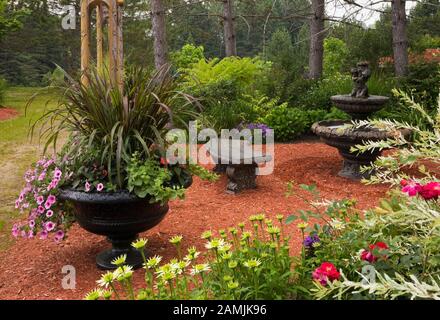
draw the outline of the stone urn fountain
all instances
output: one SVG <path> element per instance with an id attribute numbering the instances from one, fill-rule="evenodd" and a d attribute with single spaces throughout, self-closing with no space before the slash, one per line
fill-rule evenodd
<path id="1" fill-rule="evenodd" d="M 402 130 L 398 132 L 394 132 L 386 131 L 371 127 L 362 127 L 354 128 L 351 121 L 337 120 L 327 120 L 313 124 L 312 131 L 321 138 L 322 141 L 329 145 L 338 149 L 340 154 L 343 158 L 343 165 L 338 175 L 353 180 L 359 180 L 363 178 L 368 178 L 373 172 L 361 172 L 361 166 L 368 165 L 376 160 L 381 154 L 381 150 L 375 150 L 358 154 L 350 152 L 351 147 L 367 141 L 376 141 L 385 140 L 397 134 L 409 135 L 409 131 Z M 331 97 L 331 101 L 339 108 L 351 116 L 352 120 L 366 120 L 372 113 L 381 109 L 388 102 L 389 98 L 384 96 L 376 96 L 368 94 L 368 88 L 366 84 L 371 74 L 368 63 L 366 62 L 359 62 L 356 67 L 351 69 L 353 84 L 353 91 L 347 95 L 337 95 Z"/>

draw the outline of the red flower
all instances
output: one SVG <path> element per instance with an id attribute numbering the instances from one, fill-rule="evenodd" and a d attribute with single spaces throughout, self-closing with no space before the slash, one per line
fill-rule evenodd
<path id="1" fill-rule="evenodd" d="M 400 185 L 403 187 L 407 186 L 408 185 L 408 181 L 404 179 L 400 181 Z"/>
<path id="2" fill-rule="evenodd" d="M 362 250 L 360 259 L 372 263 L 376 261 L 380 258 L 382 258 L 386 259 L 387 257 L 386 255 L 382 254 L 379 256 L 372 255 L 375 249 L 380 253 L 383 250 L 389 249 L 386 243 L 382 242 L 377 242 L 374 244 L 370 244 L 369 246 L 369 250 Z"/>
<path id="3" fill-rule="evenodd" d="M 419 189 L 418 194 L 426 200 L 437 199 L 439 199 L 438 198 L 440 194 L 440 183 L 436 182 L 432 182 L 420 187 L 420 191 Z"/>
<path id="4" fill-rule="evenodd" d="M 168 159 L 164 158 L 161 158 L 160 160 L 160 164 L 163 165 L 168 165 L 169 161 L 168 163 Z"/>
<path id="5" fill-rule="evenodd" d="M 320 267 L 316 268 L 314 272 L 312 274 L 313 279 L 321 283 L 321 285 L 326 285 L 328 281 L 332 282 L 339 279 L 340 278 L 340 274 L 336 268 L 332 263 L 328 262 L 323 262 Z"/>

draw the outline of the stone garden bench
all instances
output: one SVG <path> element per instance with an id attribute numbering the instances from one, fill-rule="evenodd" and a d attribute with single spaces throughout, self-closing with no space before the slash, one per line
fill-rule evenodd
<path id="1" fill-rule="evenodd" d="M 258 165 L 263 164 L 272 160 L 271 156 L 265 154 L 261 151 L 256 150 L 254 146 L 246 142 L 242 141 L 237 145 L 236 143 L 232 143 L 232 140 L 226 142 L 222 139 L 219 139 L 219 146 L 217 150 L 209 149 L 210 154 L 217 166 L 217 168 L 225 168 L 225 170 L 216 170 L 219 171 L 225 171 L 228 178 L 227 193 L 236 194 L 247 189 L 254 189 L 257 187 L 256 180 Z M 221 148 L 222 145 L 228 148 L 226 152 Z"/>

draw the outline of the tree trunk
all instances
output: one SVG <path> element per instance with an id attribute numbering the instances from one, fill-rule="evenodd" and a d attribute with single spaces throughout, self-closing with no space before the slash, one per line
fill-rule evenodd
<path id="1" fill-rule="evenodd" d="M 166 31 L 165 12 L 162 0 L 151 0 L 152 24 L 152 28 L 154 40 L 154 51 L 155 65 L 156 69 L 160 68 L 164 65 L 168 63 L 168 51 L 166 37 Z"/>
<path id="2" fill-rule="evenodd" d="M 233 11 L 233 0 L 222 0 L 224 9 L 223 12 L 224 37 L 225 47 L 225 53 L 227 57 L 232 56 L 237 56 L 235 27 L 234 24 L 235 19 Z"/>
<path id="3" fill-rule="evenodd" d="M 406 21 L 405 0 L 392 0 L 392 25 L 393 47 L 395 74 L 395 75 L 399 77 L 406 75 L 408 66 L 408 40 L 406 30 Z"/>
<path id="4" fill-rule="evenodd" d="M 323 45 L 325 35 L 324 32 L 325 0 L 312 0 L 311 3 L 312 11 L 312 15 L 310 21 L 310 41 L 309 64 L 309 79 L 318 79 L 322 76 L 323 68 L 323 54 L 324 50 Z"/>

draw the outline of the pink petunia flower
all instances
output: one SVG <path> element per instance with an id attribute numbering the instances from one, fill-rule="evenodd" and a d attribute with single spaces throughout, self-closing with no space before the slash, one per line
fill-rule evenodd
<path id="1" fill-rule="evenodd" d="M 44 171 L 39 175 L 38 180 L 39 181 L 43 181 L 45 179 L 46 175 L 46 171 Z"/>
<path id="2" fill-rule="evenodd" d="M 16 200 L 15 203 L 15 207 L 17 210 L 20 206 L 20 204 L 19 200 Z"/>
<path id="3" fill-rule="evenodd" d="M 91 188 L 91 186 L 89 182 L 87 181 L 86 180 L 85 187 L 85 192 L 90 192 Z"/>
<path id="4" fill-rule="evenodd" d="M 60 179 L 62 175 L 62 171 L 57 168 L 56 168 L 54 172 L 54 178 L 56 179 Z"/>
<path id="5" fill-rule="evenodd" d="M 100 182 L 97 186 L 97 191 L 101 192 L 104 188 L 104 185 L 101 183 Z"/>
<path id="6" fill-rule="evenodd" d="M 54 238 L 54 239 L 56 242 L 60 242 L 64 237 L 65 234 L 64 233 L 62 230 L 58 230 L 55 235 Z"/>
<path id="7" fill-rule="evenodd" d="M 51 217 L 52 217 L 54 213 L 53 210 L 48 210 L 46 213 L 46 217 L 50 218 Z"/>
<path id="8" fill-rule="evenodd" d="M 39 207 L 38 205 L 37 212 L 37 213 L 41 214 L 45 212 L 45 208 L 44 207 L 40 205 Z"/>
<path id="9" fill-rule="evenodd" d="M 35 226 L 35 220 L 30 220 L 29 222 L 29 226 L 32 230 Z"/>
<path id="10" fill-rule="evenodd" d="M 38 196 L 36 200 L 37 204 L 40 205 L 44 202 L 44 197 L 42 196 Z"/>
<path id="11" fill-rule="evenodd" d="M 46 231 L 50 232 L 51 231 L 54 229 L 56 225 L 54 225 L 56 224 L 50 221 L 49 221 L 47 222 L 46 222 L 44 226 Z"/>
<path id="12" fill-rule="evenodd" d="M 45 231 L 40 232 L 39 238 L 43 240 L 46 239 L 47 239 L 48 235 L 48 232 L 44 230 Z"/>

